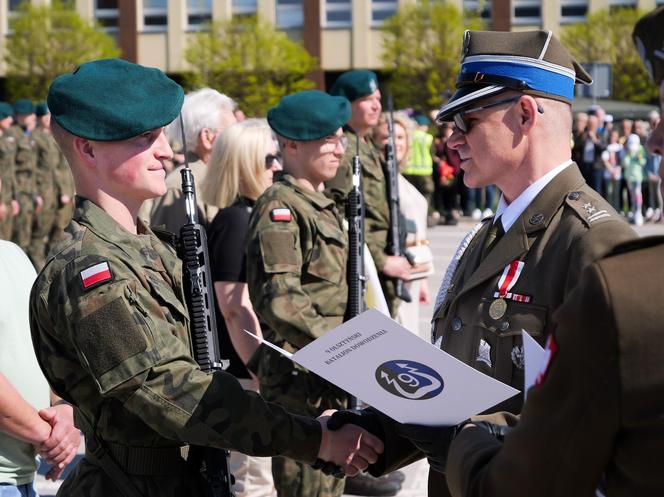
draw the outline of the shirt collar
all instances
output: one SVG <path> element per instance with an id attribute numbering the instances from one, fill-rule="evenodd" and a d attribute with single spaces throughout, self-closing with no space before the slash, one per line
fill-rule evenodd
<path id="1" fill-rule="evenodd" d="M 559 165 L 533 183 L 520 194 L 515 200 L 508 204 L 502 194 L 501 196 L 494 219 L 500 218 L 505 232 L 507 232 L 519 217 L 543 189 L 561 172 L 574 162 L 570 159 Z"/>
<path id="2" fill-rule="evenodd" d="M 284 174 L 280 180 L 288 184 L 296 191 L 309 200 L 309 201 L 320 209 L 325 209 L 336 204 L 333 200 L 327 197 L 321 192 L 315 192 L 304 188 L 299 185 L 294 177 L 289 174 Z"/>

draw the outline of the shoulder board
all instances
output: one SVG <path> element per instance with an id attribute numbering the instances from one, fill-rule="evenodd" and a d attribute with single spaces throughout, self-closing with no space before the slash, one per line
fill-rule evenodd
<path id="1" fill-rule="evenodd" d="M 589 227 L 609 221 L 613 220 L 617 220 L 616 213 L 603 201 L 596 198 L 583 190 L 569 192 L 566 196 L 565 202 Z"/>
<path id="2" fill-rule="evenodd" d="M 275 208 L 270 211 L 270 217 L 273 222 L 288 222 L 292 221 L 292 214 L 290 208 Z"/>
<path id="3" fill-rule="evenodd" d="M 177 250 L 178 244 L 178 236 L 165 228 L 165 225 L 159 225 L 155 227 L 149 227 L 157 237 L 163 242 L 169 245 L 173 248 Z"/>
<path id="4" fill-rule="evenodd" d="M 87 291 L 107 283 L 113 281 L 114 277 L 109 262 L 105 259 L 104 261 L 96 263 L 82 270 L 79 274 L 82 287 L 84 291 Z"/>

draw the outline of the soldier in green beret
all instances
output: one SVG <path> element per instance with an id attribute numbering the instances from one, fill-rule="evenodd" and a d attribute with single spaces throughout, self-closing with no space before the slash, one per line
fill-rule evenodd
<path id="1" fill-rule="evenodd" d="M 334 178 L 347 145 L 346 138 L 341 129 L 350 116 L 350 104 L 345 98 L 331 96 L 313 89 L 287 96 L 268 112 L 268 121 L 279 141 L 285 175 L 265 191 L 257 201 L 251 215 L 247 246 L 247 277 L 248 288 L 253 306 L 262 323 L 265 337 L 293 353 L 343 322 L 348 296 L 346 268 L 348 258 L 347 237 L 342 218 L 333 201 L 322 193 L 324 182 Z M 259 356 L 258 373 L 261 394 L 268 400 L 276 402 L 301 415 L 316 416 L 328 409 L 347 408 L 347 394 L 314 374 L 307 371 L 279 354 L 266 351 Z M 274 482 L 280 497 L 331 497 L 341 495 L 344 481 L 323 474 L 304 464 L 277 456 L 272 463 Z"/>
<path id="2" fill-rule="evenodd" d="M 37 125 L 32 135 L 36 145 L 37 157 L 35 175 L 35 187 L 43 202 L 41 212 L 34 217 L 30 244 L 28 254 L 38 270 L 43 267 L 49 246 L 51 235 L 56 218 L 58 206 L 58 195 L 59 183 L 57 174 L 62 158 L 61 153 L 50 130 L 50 113 L 46 104 L 42 103 L 35 106 Z"/>
<path id="3" fill-rule="evenodd" d="M 339 436 L 327 430 L 325 421 L 290 414 L 253 393 L 247 393 L 232 375 L 225 372 L 203 373 L 192 357 L 188 314 L 183 295 L 182 264 L 173 250 L 136 216 L 144 200 L 163 194 L 166 189 L 164 163 L 174 156 L 163 129 L 179 115 L 184 96 L 182 88 L 159 71 L 116 59 L 91 61 L 56 79 L 49 88 L 48 105 L 52 113 L 52 132 L 73 171 L 77 191 L 75 215 L 65 230 L 65 236 L 37 278 L 30 299 L 30 325 L 38 361 L 53 390 L 75 407 L 77 423 L 83 429 L 86 441 L 86 454 L 63 484 L 59 494 L 71 496 L 207 496 L 201 468 L 183 459 L 181 448 L 187 444 L 229 448 L 253 455 L 282 455 L 312 464 L 317 458 L 337 464 L 352 475 L 366 466 L 381 448 L 380 441 L 366 432 L 350 431 Z"/>
<path id="4" fill-rule="evenodd" d="M 15 124 L 9 129 L 16 141 L 15 170 L 15 192 L 16 198 L 20 205 L 20 212 L 14 217 L 12 240 L 18 245 L 30 256 L 30 249 L 32 234 L 33 222 L 36 216 L 39 216 L 43 208 L 43 200 L 36 188 L 36 176 L 37 158 L 36 143 L 32 135 L 36 125 L 35 105 L 29 100 L 25 99 L 18 99 L 14 105 L 14 116 Z"/>
<path id="5" fill-rule="evenodd" d="M 0 102 L 0 238 L 6 240 L 10 240 L 12 235 L 13 217 L 18 214 L 20 209 L 19 204 L 15 197 L 15 169 L 16 139 L 10 129 L 13 122 L 13 109 L 11 105 L 5 102 Z"/>
<path id="6" fill-rule="evenodd" d="M 387 182 L 381 163 L 380 155 L 368 133 L 378 122 L 381 111 L 381 96 L 375 72 L 363 70 L 354 70 L 342 74 L 335 82 L 329 90 L 330 95 L 344 96 L 351 102 L 352 116 L 344 128 L 344 134 L 348 142 L 348 146 L 335 177 L 325 183 L 327 192 L 334 198 L 340 211 L 345 213 L 346 199 L 352 187 L 352 160 L 357 151 L 359 140 L 359 154 L 362 167 L 362 185 L 365 207 L 365 240 L 377 269 L 388 305 L 392 316 L 396 316 L 399 300 L 396 296 L 394 278 L 407 279 L 410 273 L 411 266 L 405 257 L 386 254 L 390 224 L 390 210 L 388 201 Z"/>
<path id="7" fill-rule="evenodd" d="M 437 297 L 432 322 L 433 344 L 483 373 L 523 391 L 525 378 L 522 329 L 544 346 L 555 327 L 554 313 L 578 282 L 584 268 L 612 251 L 618 243 L 636 238 L 636 234 L 599 194 L 588 186 L 571 158 L 570 141 L 575 83 L 591 83 L 591 78 L 550 31 L 508 32 L 468 31 L 465 35 L 461 67 L 457 80 L 457 91 L 439 112 L 438 121 L 453 121 L 456 127 L 447 144 L 459 152 L 465 182 L 470 188 L 494 184 L 503 192 L 495 217 L 486 218 L 465 237 L 450 263 Z M 429 495 L 447 495 L 444 461 L 450 439 L 446 428 L 441 430 L 440 443 L 432 449 L 429 430 L 404 429 L 385 417 L 373 416 L 384 432 L 386 451 L 371 471 L 379 474 L 427 455 L 430 462 Z M 488 410 L 520 413 L 524 395 L 518 395 Z"/>

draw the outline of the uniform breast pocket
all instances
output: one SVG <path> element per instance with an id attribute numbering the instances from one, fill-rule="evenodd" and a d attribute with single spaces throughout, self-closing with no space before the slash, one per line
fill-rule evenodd
<path id="1" fill-rule="evenodd" d="M 187 343 L 189 339 L 184 336 L 186 333 L 186 324 L 189 318 L 186 308 L 178 299 L 173 292 L 172 288 L 156 274 L 148 274 L 147 279 L 152 290 L 151 294 L 159 305 L 161 313 L 163 314 L 163 320 L 169 324 L 169 328 L 172 334 L 182 339 Z M 161 316 L 155 316 L 157 319 Z"/>
<path id="2" fill-rule="evenodd" d="M 337 285 L 342 283 L 346 275 L 347 251 L 346 249 L 347 245 L 346 237 L 341 228 L 329 222 L 321 221 L 316 221 L 317 232 L 312 251 L 310 262 L 307 269 L 308 274 L 317 278 L 322 279 Z"/>

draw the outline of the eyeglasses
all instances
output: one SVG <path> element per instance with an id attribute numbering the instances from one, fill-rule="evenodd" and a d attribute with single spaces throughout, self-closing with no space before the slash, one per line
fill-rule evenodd
<path id="1" fill-rule="evenodd" d="M 276 153 L 278 154 L 267 154 L 265 157 L 265 165 L 266 169 L 270 169 L 274 166 L 275 161 L 281 163 L 282 158 L 280 153 Z"/>
<path id="2" fill-rule="evenodd" d="M 327 153 L 334 152 L 339 145 L 345 151 L 348 145 L 348 140 L 346 136 L 342 134 L 343 135 L 331 135 L 323 138 L 324 145 L 320 148 L 322 153 Z"/>
<path id="3" fill-rule="evenodd" d="M 521 97 L 521 95 L 510 98 L 501 100 L 500 100 L 481 106 L 459 112 L 453 116 L 454 123 L 459 130 L 464 133 L 468 133 L 472 125 L 466 119 L 466 115 L 482 110 L 518 101 Z M 538 103 L 537 109 L 540 114 L 544 114 L 544 110 Z"/>

